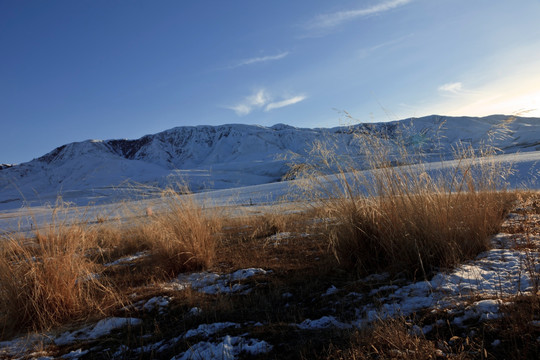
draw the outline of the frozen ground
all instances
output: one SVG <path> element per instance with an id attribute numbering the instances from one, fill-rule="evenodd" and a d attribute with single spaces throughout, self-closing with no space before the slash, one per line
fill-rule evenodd
<path id="1" fill-rule="evenodd" d="M 514 295 L 537 293 L 540 279 L 540 236 L 524 233 L 500 233 L 492 238 L 493 249 L 480 254 L 476 259 L 465 263 L 451 271 L 438 273 L 432 279 L 413 282 L 396 280 L 389 282 L 389 274 L 373 274 L 356 282 L 370 284 L 370 290 L 361 292 L 351 292 L 347 286 L 331 286 L 318 294 L 312 294 L 309 299 L 296 299 L 292 293 L 283 293 L 281 297 L 289 302 L 326 301 L 330 306 L 316 318 L 305 318 L 293 323 L 279 325 L 307 333 L 321 331 L 352 331 L 382 319 L 406 316 L 425 310 L 445 314 L 446 320 L 436 319 L 421 326 L 413 326 L 412 331 L 421 335 L 428 334 L 447 321 L 457 328 L 466 328 L 467 323 L 496 319 L 501 316 L 501 306 L 509 304 Z M 187 310 L 185 318 L 198 320 L 193 327 L 153 342 L 149 341 L 154 335 L 144 332 L 141 319 L 157 313 L 160 318 L 167 318 L 175 297 L 182 297 L 185 292 L 195 291 L 210 296 L 230 298 L 248 296 L 251 290 L 250 280 L 255 277 L 259 285 L 277 275 L 271 269 L 248 268 L 225 274 L 206 272 L 183 274 L 169 282 L 163 283 L 160 287 L 169 295 L 159 295 L 133 304 L 126 311 L 137 311 L 140 317 L 113 317 L 69 331 L 26 336 L 0 343 L 0 357 L 30 357 L 48 359 L 59 356 L 63 358 L 76 359 L 89 355 L 116 359 L 135 358 L 151 354 L 156 358 L 184 359 L 234 359 L 248 355 L 261 355 L 272 351 L 279 344 L 260 338 L 265 325 L 258 319 L 240 322 L 222 321 L 208 322 L 209 314 L 196 307 Z M 101 346 L 99 341 L 127 329 L 140 338 L 141 345 Z M 511 213 L 505 224 L 519 224 L 525 220 L 535 224 L 540 223 L 540 216 L 536 214 L 525 215 Z M 132 258 L 127 257 L 107 266 L 121 266 L 144 255 L 137 254 Z M 187 349 L 174 354 L 174 349 L 184 342 L 191 344 Z M 495 347 L 500 341 L 494 340 Z"/>
<path id="2" fill-rule="evenodd" d="M 285 211 L 299 206 L 293 202 L 300 200 L 298 180 L 273 183 L 204 192 L 191 195 L 195 201 L 207 208 L 227 208 L 231 211 L 237 211 L 239 204 L 244 212 L 255 213 L 264 210 L 264 206 L 274 206 L 278 203 Z M 57 221 L 65 218 L 82 219 L 92 222 L 100 218 L 105 219 L 113 219 L 137 216 L 143 216 L 148 208 L 157 213 L 164 208 L 163 200 L 155 193 L 153 197 L 142 199 L 135 192 L 116 202 L 101 205 L 85 206 L 77 206 L 77 198 L 75 194 L 73 198 L 62 198 L 65 202 L 73 201 L 66 212 L 59 211 L 54 212 Z M 540 189 L 540 151 L 531 151 L 523 153 L 498 155 L 493 160 L 505 164 L 512 164 L 513 172 L 504 179 L 510 189 L 517 188 Z M 12 204 L 6 205 L 3 210 L 0 203 L 0 231 L 29 231 L 42 224 L 51 222 L 53 218 L 53 211 L 51 206 L 35 206 L 19 208 L 11 208 Z M 417 166 L 424 168 L 433 176 L 450 172 L 457 166 L 458 161 L 435 162 Z M 322 180 L 328 182 L 336 181 L 330 176 Z"/>

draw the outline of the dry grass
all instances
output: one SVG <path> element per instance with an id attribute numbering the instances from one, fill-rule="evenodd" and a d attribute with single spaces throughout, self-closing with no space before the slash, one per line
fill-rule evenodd
<path id="1" fill-rule="evenodd" d="M 336 348 L 332 346 L 327 350 L 326 359 L 354 359 L 358 360 L 365 359 L 430 359 L 443 358 L 442 351 L 438 350 L 433 342 L 427 340 L 423 337 L 413 334 L 407 326 L 405 320 L 401 319 L 382 321 L 376 324 L 372 328 L 359 332 L 354 333 L 351 337 L 350 346 L 344 349 Z M 452 357 L 458 359 L 467 357 Z M 326 358 L 322 356 L 319 358 Z"/>
<path id="2" fill-rule="evenodd" d="M 239 239 L 243 241 L 249 241 L 266 238 L 279 233 L 293 230 L 300 231 L 305 225 L 305 216 L 302 214 L 286 214 L 273 211 L 256 214 L 244 214 L 239 216 L 229 217 L 225 219 L 222 225 L 222 232 L 225 238 L 232 238 Z"/>
<path id="3" fill-rule="evenodd" d="M 91 230 L 96 239 L 96 248 L 101 256 L 101 262 L 107 262 L 124 256 L 147 251 L 150 255 L 146 265 L 153 267 L 156 275 L 174 276 L 181 272 L 205 269 L 211 266 L 215 257 L 216 234 L 221 225 L 222 220 L 214 210 L 204 210 L 202 206 L 196 203 L 190 195 L 185 193 L 181 194 L 176 191 L 170 189 L 163 192 L 161 197 L 163 208 L 157 212 L 148 207 L 143 210 L 143 217 L 139 208 L 125 209 L 129 223 L 119 221 L 106 221 L 96 224 Z"/>
<path id="4" fill-rule="evenodd" d="M 505 193 L 482 193 L 444 194 L 437 193 L 401 197 L 370 199 L 361 198 L 337 200 L 330 208 L 339 225 L 333 228 L 329 236 L 332 248 L 340 262 L 348 268 L 353 268 L 363 273 L 386 270 L 394 272 L 406 272 L 410 275 L 423 276 L 440 267 L 449 267 L 471 258 L 490 247 L 490 236 L 498 231 L 508 207 L 510 196 Z"/>
<path id="5" fill-rule="evenodd" d="M 167 209 L 162 213 L 149 216 L 147 221 L 144 221 L 135 228 L 132 235 L 139 243 L 146 244 L 150 250 L 157 266 L 171 276 L 181 272 L 205 269 L 212 265 L 215 257 L 216 238 L 215 237 L 220 221 L 218 217 L 204 210 L 189 196 L 182 196 L 174 191 L 170 190 L 165 192 L 163 196 Z"/>
<path id="6" fill-rule="evenodd" d="M 66 247 L 64 240 L 80 240 L 78 250 L 89 263 L 91 273 L 100 273 L 102 282 L 115 285 L 114 289 L 122 294 L 138 294 L 130 300 L 134 303 L 165 295 L 173 297 L 164 315 L 156 311 L 149 313 L 133 308 L 130 313 L 113 311 L 115 316 L 133 316 L 143 319 L 141 329 L 113 333 L 107 339 L 75 344 L 68 349 L 58 349 L 57 356 L 73 349 L 117 349 L 119 344 L 129 344 L 132 349 L 177 337 L 201 324 L 228 321 L 243 324 L 241 328 L 226 330 L 215 335 L 214 340 L 226 334 L 233 336 L 249 333 L 251 337 L 266 341 L 274 346 L 272 353 L 257 355 L 257 358 L 323 359 L 448 358 L 495 358 L 534 358 L 538 353 L 536 328 L 530 321 L 538 319 L 538 300 L 526 308 L 523 300 L 515 300 L 515 307 L 508 308 L 509 313 L 520 311 L 515 320 L 484 324 L 471 322 L 468 330 L 452 325 L 452 314 L 427 312 L 402 319 L 383 321 L 359 330 L 324 329 L 302 330 L 293 325 L 308 319 L 317 319 L 331 314 L 341 321 L 347 322 L 358 317 L 356 310 L 372 300 L 372 296 L 356 297 L 347 296 L 352 292 L 367 295 L 373 288 L 383 285 L 379 280 L 365 281 L 339 267 L 333 254 L 328 251 L 328 231 L 337 227 L 314 216 L 329 216 L 325 209 L 315 209 L 311 212 L 288 214 L 277 212 L 230 219 L 212 216 L 199 206 L 189 202 L 177 202 L 176 194 L 169 194 L 180 212 L 189 212 L 206 221 L 204 227 L 214 238 L 214 259 L 209 271 L 226 274 L 242 268 L 259 267 L 273 271 L 269 274 L 242 280 L 252 291 L 248 294 L 207 294 L 188 289 L 177 291 L 160 288 L 164 273 L 160 257 L 153 254 L 156 249 L 154 236 L 144 236 L 140 226 L 158 224 L 160 219 L 168 219 L 171 207 L 155 211 L 150 215 L 136 217 L 130 227 L 107 220 L 97 224 L 63 227 L 69 232 L 55 238 Z M 175 347 L 161 353 L 139 353 L 135 351 L 122 354 L 125 358 L 170 358 L 188 349 L 196 340 L 177 340 Z M 150 255 L 128 264 L 108 267 L 101 273 L 102 263 L 144 249 Z M 48 232 L 43 231 L 37 239 L 19 239 L 24 248 L 11 253 L 19 254 L 27 250 L 37 258 Z M 440 318 L 448 319 L 447 324 L 435 326 L 433 331 L 424 336 L 414 331 L 415 327 L 432 324 Z M 93 315 L 82 312 L 64 320 L 80 319 Z M 336 286 L 339 292 L 329 296 L 325 295 L 331 286 Z M 530 198 L 523 202 L 537 209 L 537 201 Z M 189 315 L 194 306 L 202 310 L 198 316 Z M 499 347 L 489 346 L 496 338 L 503 341 Z M 272 236 L 276 233 L 288 233 L 282 238 Z M 105 357 L 105 351 L 91 356 Z M 531 232 L 538 231 L 531 222 Z M 472 329 L 477 333 L 473 336 L 467 333 Z M 110 310 L 102 305 L 101 312 Z M 140 334 L 152 334 L 143 339 Z M 256 322 L 263 326 L 250 326 Z M 3 257 L 15 260 L 14 256 Z"/>
<path id="7" fill-rule="evenodd" d="M 30 240 L 19 237 L 11 237 L 0 240 L 0 325 L 5 333 L 27 329 L 47 329 L 67 322 L 84 319 L 89 316 L 107 313 L 110 306 L 121 302 L 121 298 L 105 280 L 99 278 L 99 268 L 87 255 L 93 240 L 83 225 L 68 225 L 57 222 L 44 231 L 37 232 L 35 238 Z"/>
<path id="8" fill-rule="evenodd" d="M 435 170 L 419 163 L 423 155 L 419 153 L 407 153 L 408 149 L 401 140 L 390 139 L 383 134 L 359 133 L 356 139 L 359 148 L 365 150 L 361 157 L 367 162 L 367 171 L 360 171 L 352 158 L 337 157 L 328 144 L 316 144 L 312 154 L 317 160 L 302 175 L 304 180 L 301 185 L 306 193 L 327 211 L 327 216 L 335 220 L 336 226 L 330 229 L 328 236 L 330 246 L 340 263 L 347 268 L 365 274 L 378 271 L 406 272 L 410 277 L 427 276 L 436 269 L 453 266 L 464 260 L 473 258 L 480 252 L 490 248 L 489 236 L 497 232 L 515 196 L 504 191 L 503 177 L 512 169 L 503 166 L 494 160 L 495 149 L 486 146 L 480 149 L 464 146 L 455 150 L 456 160 L 443 170 Z M 389 166 L 396 163 L 402 166 Z"/>
<path id="9" fill-rule="evenodd" d="M 500 358 L 513 359 L 536 359 L 540 357 L 540 341 L 537 340 L 540 335 L 540 330 L 538 324 L 540 320 L 540 294 L 537 293 L 529 295 L 517 297 L 513 301 L 502 307 L 502 311 L 504 316 L 488 325 L 491 331 L 497 334 L 497 338 L 502 341 L 499 351 Z"/>
<path id="10" fill-rule="evenodd" d="M 67 221 L 70 209 L 60 206 L 54 210 L 51 222 L 44 229 L 36 230 L 32 238 L 22 235 L 4 235 L 0 241 L 0 326 L 5 336 L 26 329 L 42 330 L 87 318 L 106 314 L 123 305 L 126 297 L 122 294 L 135 284 L 141 284 L 141 275 L 147 282 L 176 275 L 180 272 L 204 269 L 212 265 L 215 255 L 215 235 L 219 222 L 207 213 L 188 196 L 183 197 L 172 191 L 166 191 L 163 196 L 167 207 L 164 212 L 140 217 L 129 225 L 105 220 L 92 223 L 84 220 L 84 214 L 77 224 Z M 136 252 L 147 251 L 149 255 L 143 265 L 136 268 L 136 274 L 130 267 L 106 268 L 102 264 Z M 130 281 L 122 278 L 128 276 Z"/>

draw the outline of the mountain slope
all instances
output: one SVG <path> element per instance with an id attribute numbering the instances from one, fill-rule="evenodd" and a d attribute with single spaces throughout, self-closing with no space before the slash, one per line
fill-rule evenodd
<path id="1" fill-rule="evenodd" d="M 480 118 L 464 117 L 454 118 L 434 116 L 383 123 L 364 124 L 326 129 L 314 129 L 296 128 L 282 124 L 269 127 L 236 124 L 217 126 L 178 127 L 134 140 L 91 140 L 63 145 L 44 155 L 29 162 L 17 165 L 0 167 L 0 203 L 53 199 L 59 192 L 74 199 L 82 197 L 96 200 L 102 196 L 109 196 L 113 187 L 122 187 L 125 181 L 161 186 L 178 181 L 186 182 L 195 192 L 206 189 L 220 189 L 279 181 L 288 171 L 287 161 L 282 158 L 294 155 L 301 161 L 307 157 L 313 145 L 317 141 L 333 143 L 337 154 L 362 154 L 354 138 L 355 134 L 361 132 L 374 136 L 383 135 L 391 139 L 401 136 L 410 149 L 420 149 L 427 154 L 427 159 L 436 160 L 449 155 L 457 141 L 466 142 L 476 146 L 492 138 L 492 144 L 507 152 L 540 150 L 540 118 L 517 118 L 507 123 L 505 131 L 501 132 L 499 126 L 509 117 L 501 115 Z"/>

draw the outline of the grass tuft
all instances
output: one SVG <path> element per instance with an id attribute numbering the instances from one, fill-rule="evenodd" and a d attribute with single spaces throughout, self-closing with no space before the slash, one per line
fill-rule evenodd
<path id="1" fill-rule="evenodd" d="M 443 267 L 450 267 L 475 256 L 490 247 L 490 236 L 498 231 L 511 204 L 512 196 L 504 191 L 503 178 L 511 169 L 495 161 L 494 156 L 497 150 L 488 146 L 460 146 L 455 149 L 455 160 L 442 162 L 443 166 L 422 164 L 423 155 L 420 151 L 412 153 L 404 140 L 398 136 L 394 139 L 372 131 L 356 133 L 356 148 L 363 149 L 363 153 L 348 157 L 336 156 L 330 145 L 322 143 L 314 144 L 312 165 L 305 169 L 301 183 L 305 191 L 327 211 L 327 216 L 335 220 L 335 225 L 328 232 L 329 245 L 339 262 L 346 268 L 365 274 L 381 271 L 402 272 L 411 277 L 428 276 L 434 271 Z"/>
<path id="2" fill-rule="evenodd" d="M 133 236 L 140 243 L 147 244 L 158 267 L 168 274 L 173 276 L 181 272 L 205 269 L 211 266 L 215 257 L 216 240 L 214 235 L 219 225 L 218 218 L 208 213 L 189 196 L 179 194 L 171 189 L 163 193 L 163 199 L 166 205 L 166 211 L 148 216 L 148 220 L 144 221 L 135 228 Z"/>
<path id="3" fill-rule="evenodd" d="M 6 334 L 26 329 L 43 330 L 68 322 L 83 319 L 91 315 L 106 313 L 109 305 L 120 302 L 120 296 L 104 281 L 100 279 L 98 266 L 87 255 L 93 241 L 85 225 L 67 225 L 63 223 L 55 223 L 44 230 L 36 232 L 34 239 L 27 239 L 21 236 L 11 236 L 0 241 L 0 325 Z"/>

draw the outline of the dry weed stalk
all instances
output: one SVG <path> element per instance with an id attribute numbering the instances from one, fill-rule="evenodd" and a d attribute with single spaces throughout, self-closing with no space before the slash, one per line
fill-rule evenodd
<path id="1" fill-rule="evenodd" d="M 504 189 L 503 180 L 510 168 L 493 159 L 497 149 L 485 145 L 475 149 L 470 145 L 458 144 L 454 149 L 455 159 L 451 162 L 424 164 L 425 155 L 420 151 L 412 151 L 401 134 L 388 135 L 360 128 L 355 137 L 356 142 L 352 147 L 362 149 L 362 153 L 345 157 L 336 155 L 331 144 L 315 143 L 312 154 L 314 160 L 302 175 L 301 185 L 306 193 L 321 204 L 335 220 L 337 225 L 332 228 L 329 235 L 330 246 L 339 262 L 346 267 L 364 273 L 385 270 L 404 272 L 411 276 L 426 276 L 438 268 L 452 266 L 462 261 L 473 257 L 490 246 L 489 236 L 498 231 L 510 204 L 510 196 Z"/>

